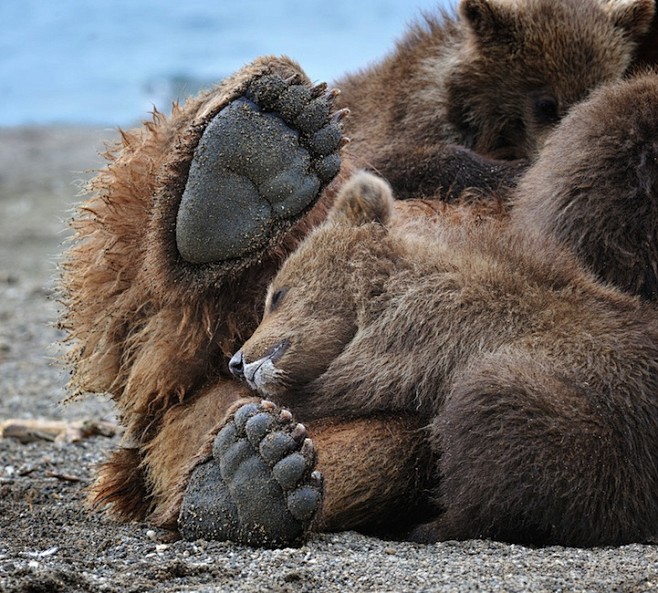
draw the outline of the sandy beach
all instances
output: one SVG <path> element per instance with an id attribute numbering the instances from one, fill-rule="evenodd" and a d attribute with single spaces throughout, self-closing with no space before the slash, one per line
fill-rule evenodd
<path id="1" fill-rule="evenodd" d="M 428 546 L 379 540 L 354 533 L 318 534 L 300 549 L 258 550 L 225 543 L 166 541 L 165 534 L 143 524 L 118 524 L 84 507 L 84 489 L 93 479 L 94 467 L 117 442 L 118 436 L 70 434 L 52 441 L 42 434 L 0 439 L 0 592 L 114 592 L 235 591 L 256 592 L 339 591 L 343 592 L 490 591 L 515 592 L 635 592 L 658 591 L 658 546 L 639 545 L 585 550 L 555 547 L 536 549 L 485 541 L 449 542 Z M 0 423 L 12 418 L 68 421 L 90 420 L 110 427 L 115 421 L 111 404 L 100 396 L 63 406 L 59 403 L 66 397 L 67 372 L 56 363 L 58 341 L 62 337 L 55 324 L 58 310 L 55 288 L 58 256 L 67 237 L 66 220 L 84 182 L 103 161 L 97 154 L 116 134 L 115 130 L 49 127 L 45 128 L 0 128 Z"/>

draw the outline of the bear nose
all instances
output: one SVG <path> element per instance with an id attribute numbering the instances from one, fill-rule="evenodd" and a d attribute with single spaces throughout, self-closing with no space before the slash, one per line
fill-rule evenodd
<path id="1" fill-rule="evenodd" d="M 232 374 L 236 377 L 240 379 L 244 378 L 244 371 L 243 354 L 241 349 L 232 356 L 229 362 L 229 369 Z"/>

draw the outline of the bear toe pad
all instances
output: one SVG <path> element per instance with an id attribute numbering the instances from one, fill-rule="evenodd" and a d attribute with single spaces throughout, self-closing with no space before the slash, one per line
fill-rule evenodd
<path id="1" fill-rule="evenodd" d="M 199 264 L 234 260 L 264 251 L 316 202 L 322 190 L 338 173 L 340 166 L 339 150 L 342 140 L 341 113 L 332 113 L 333 92 L 326 92 L 324 85 L 309 87 L 298 83 L 295 79 L 285 80 L 275 75 L 265 75 L 252 81 L 244 95 L 231 102 L 209 122 L 201 137 L 194 154 L 176 219 L 176 244 L 181 257 L 190 263 Z"/>
<path id="2" fill-rule="evenodd" d="M 322 502 L 322 477 L 315 469 L 316 457 L 311 440 L 306 435 L 306 427 L 295 422 L 291 414 L 269 402 L 243 405 L 218 433 L 214 441 L 212 458 L 197 466 L 193 472 L 185 494 L 178 521 L 181 534 L 186 539 L 205 539 L 226 540 L 249 545 L 268 547 L 296 545 L 302 543 Z"/>

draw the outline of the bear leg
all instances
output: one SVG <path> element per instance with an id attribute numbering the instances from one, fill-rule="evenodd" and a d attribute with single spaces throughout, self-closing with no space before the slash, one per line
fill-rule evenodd
<path id="1" fill-rule="evenodd" d="M 524 544 L 582 546 L 616 545 L 652 540 L 658 528 L 657 521 L 655 438 L 645 432 L 647 410 L 626 400 L 619 402 L 595 392 L 578 374 L 567 376 L 561 366 L 536 351 L 510 351 L 492 354 L 459 378 L 434 423 L 431 440 L 440 457 L 437 464 L 439 479 L 438 500 L 443 512 L 433 521 L 416 528 L 411 535 L 411 540 L 424 542 L 486 538 Z"/>
<path id="2" fill-rule="evenodd" d="M 185 476 L 171 490 L 175 492 L 166 512 L 155 521 L 167 529 L 176 529 L 186 538 L 225 539 L 262 546 L 278 546 L 302 543 L 311 531 L 336 531 L 352 529 L 387 537 L 403 537 L 411 526 L 429 518 L 435 511 L 427 495 L 432 482 L 430 475 L 432 466 L 423 420 L 415 415 L 379 415 L 348 420 L 330 419 L 309 422 L 307 426 L 313 440 L 315 455 L 306 450 L 306 466 L 299 464 L 300 439 L 303 432 L 287 413 L 281 419 L 281 410 L 272 404 L 244 400 L 233 407 L 243 416 L 236 421 L 233 416 L 215 429 Z M 321 501 L 315 495 L 297 500 L 296 504 L 312 502 L 310 509 L 315 518 L 299 522 L 289 510 L 295 511 L 286 495 L 286 488 L 275 487 L 281 475 L 275 475 L 275 465 L 264 463 L 248 440 L 244 419 L 257 415 L 271 425 L 271 432 L 286 433 L 297 430 L 300 434 L 293 447 L 292 459 L 286 456 L 287 463 L 297 463 L 303 474 L 299 484 L 314 490 L 322 489 Z M 230 467 L 230 480 L 225 480 L 221 468 L 228 457 L 235 459 L 236 452 L 244 454 L 241 465 Z M 312 474 L 318 470 L 323 478 L 320 483 Z M 226 447 L 224 439 L 228 439 L 230 447 Z"/>
<path id="3" fill-rule="evenodd" d="M 312 442 L 307 436 L 306 428 L 293 420 L 292 414 L 265 400 L 261 404 L 249 403 L 241 406 L 218 433 L 214 440 L 212 457 L 197 465 L 192 472 L 182 504 L 178 522 L 180 532 L 187 540 L 200 538 L 231 541 L 258 546 L 273 546 L 292 545 L 302 542 L 321 505 L 323 485 L 320 473 L 315 471 L 316 457 Z"/>

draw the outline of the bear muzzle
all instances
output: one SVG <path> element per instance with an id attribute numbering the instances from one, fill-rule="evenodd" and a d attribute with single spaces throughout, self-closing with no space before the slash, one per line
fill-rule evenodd
<path id="1" fill-rule="evenodd" d="M 252 362 L 248 362 L 242 349 L 235 353 L 229 361 L 229 370 L 235 377 L 246 381 L 250 387 L 265 396 L 273 395 L 277 390 L 276 388 L 283 377 L 283 372 L 274 365 L 282 356 L 290 345 L 289 340 L 284 340 L 266 351 L 264 356 Z"/>

